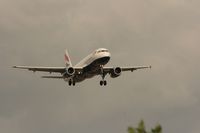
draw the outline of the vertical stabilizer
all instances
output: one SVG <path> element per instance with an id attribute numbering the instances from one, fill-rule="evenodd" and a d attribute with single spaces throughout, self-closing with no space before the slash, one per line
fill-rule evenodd
<path id="1" fill-rule="evenodd" d="M 68 49 L 66 49 L 64 57 L 65 59 L 65 63 L 66 67 L 72 67 L 71 58 L 70 60 L 69 54 L 67 50 Z"/>

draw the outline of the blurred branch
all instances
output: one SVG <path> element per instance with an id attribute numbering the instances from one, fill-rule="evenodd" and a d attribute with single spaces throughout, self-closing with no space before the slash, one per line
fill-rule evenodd
<path id="1" fill-rule="evenodd" d="M 139 126 L 135 128 L 133 127 L 128 127 L 128 133 L 162 133 L 162 129 L 161 125 L 157 124 L 159 125 L 155 126 L 155 128 L 152 128 L 151 131 L 147 132 L 149 131 L 146 131 L 145 124 L 143 120 L 141 120 L 138 125 Z"/>

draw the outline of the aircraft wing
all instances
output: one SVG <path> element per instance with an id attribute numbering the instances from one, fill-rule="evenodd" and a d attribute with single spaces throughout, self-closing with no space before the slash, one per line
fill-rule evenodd
<path id="1" fill-rule="evenodd" d="M 42 78 L 46 78 L 51 79 L 49 78 L 56 79 L 63 79 L 65 77 L 61 76 L 42 76 Z"/>
<path id="2" fill-rule="evenodd" d="M 123 73 L 123 71 L 131 71 L 132 72 L 136 70 L 141 69 L 151 68 L 151 66 L 137 66 L 135 67 L 120 67 Z M 103 68 L 104 72 L 109 73 L 113 70 L 113 67 L 105 67 Z"/>
<path id="3" fill-rule="evenodd" d="M 57 73 L 64 73 L 66 71 L 66 67 L 42 67 L 28 66 L 13 66 L 13 68 L 26 69 L 30 71 L 36 72 L 37 71 L 45 72 L 54 73 L 52 72 Z M 78 72 L 82 71 L 82 68 L 78 67 L 76 67 L 74 68 L 76 72 Z"/>
<path id="4" fill-rule="evenodd" d="M 132 72 L 136 70 L 141 69 L 151 68 L 151 66 L 139 66 L 137 67 L 123 67 L 121 68 L 123 72 L 124 71 L 131 71 Z"/>

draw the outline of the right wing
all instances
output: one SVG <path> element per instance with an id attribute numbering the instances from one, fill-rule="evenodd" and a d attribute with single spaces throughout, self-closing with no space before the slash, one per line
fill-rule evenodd
<path id="1" fill-rule="evenodd" d="M 28 66 L 13 66 L 13 68 L 26 69 L 30 71 L 36 72 L 37 71 L 48 72 L 53 73 L 51 72 L 60 73 L 64 73 L 66 69 L 66 67 L 42 67 Z"/>
<path id="2" fill-rule="evenodd" d="M 66 67 L 42 67 L 28 66 L 13 66 L 13 68 L 26 69 L 30 71 L 36 72 L 37 71 L 45 72 L 54 73 L 52 72 L 57 73 L 61 73 L 61 74 L 65 72 L 66 72 Z M 82 72 L 83 68 L 79 67 L 73 67 L 76 73 L 77 72 Z"/>
<path id="3" fill-rule="evenodd" d="M 51 79 L 49 78 L 56 79 L 63 79 L 65 77 L 61 76 L 42 76 L 42 78 L 46 78 Z"/>

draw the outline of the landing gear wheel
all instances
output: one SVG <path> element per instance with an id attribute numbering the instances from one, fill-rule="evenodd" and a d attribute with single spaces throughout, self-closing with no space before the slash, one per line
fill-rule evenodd
<path id="1" fill-rule="evenodd" d="M 106 86 L 107 85 L 107 81 L 106 80 L 102 80 L 101 79 L 100 84 L 102 87 L 103 85 Z"/>
<path id="2" fill-rule="evenodd" d="M 69 86 L 71 86 L 72 85 L 72 81 L 70 79 L 68 82 Z"/>
<path id="3" fill-rule="evenodd" d="M 101 86 L 105 83 L 101 80 L 100 83 Z"/>
<path id="4" fill-rule="evenodd" d="M 105 80 L 103 82 L 105 87 L 107 85 L 107 81 Z"/>
<path id="5" fill-rule="evenodd" d="M 73 81 L 73 85 L 74 87 L 76 83 L 74 82 L 76 81 Z"/>

